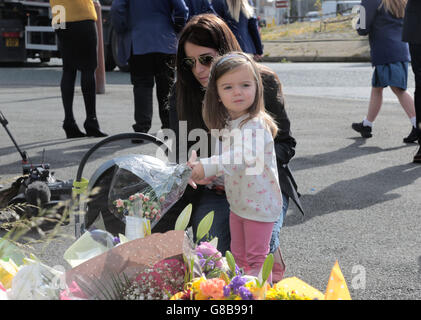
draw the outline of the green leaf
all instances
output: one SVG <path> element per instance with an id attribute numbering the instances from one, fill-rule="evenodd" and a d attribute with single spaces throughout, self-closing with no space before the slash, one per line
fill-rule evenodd
<path id="1" fill-rule="evenodd" d="M 268 255 L 265 260 L 262 269 L 262 280 L 260 288 L 266 282 L 269 277 L 273 267 L 274 261 L 274 257 L 272 253 Z"/>
<path id="2" fill-rule="evenodd" d="M 178 217 L 176 222 L 174 230 L 184 230 L 187 228 L 190 218 L 192 210 L 192 204 L 188 204 L 183 210 Z"/>
<path id="3" fill-rule="evenodd" d="M 230 251 L 226 251 L 226 253 L 225 255 L 227 263 L 233 275 L 234 276 L 235 276 L 235 272 L 236 270 L 235 266 L 236 266 L 234 257 Z"/>
<path id="4" fill-rule="evenodd" d="M 211 211 L 201 220 L 198 226 L 196 235 L 197 243 L 208 233 L 212 225 L 214 216 L 214 211 Z"/>

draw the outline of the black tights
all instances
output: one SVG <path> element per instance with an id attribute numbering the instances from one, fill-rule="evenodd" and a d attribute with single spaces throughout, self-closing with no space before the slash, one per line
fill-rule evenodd
<path id="1" fill-rule="evenodd" d="M 77 69 L 67 68 L 63 68 L 61 83 L 61 91 L 63 104 L 64 108 L 65 116 L 64 123 L 71 123 L 75 121 L 73 111 L 73 104 L 75 85 L 76 77 L 77 73 Z M 81 87 L 85 106 L 86 114 L 86 119 L 92 119 L 96 118 L 96 88 L 95 75 L 94 70 L 81 70 Z"/>

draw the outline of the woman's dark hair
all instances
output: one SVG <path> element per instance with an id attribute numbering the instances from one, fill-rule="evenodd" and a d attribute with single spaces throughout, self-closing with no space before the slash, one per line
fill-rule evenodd
<path id="1" fill-rule="evenodd" d="M 187 120 L 188 133 L 191 129 L 200 128 L 207 129 L 202 118 L 202 104 L 206 88 L 203 88 L 194 76 L 191 70 L 183 67 L 183 62 L 186 57 L 185 50 L 185 43 L 189 42 L 196 45 L 215 49 L 221 55 L 234 51 L 241 51 L 241 47 L 227 24 L 220 18 L 213 14 L 202 14 L 194 17 L 189 21 L 183 29 L 179 37 L 176 61 L 177 74 L 176 79 L 176 99 L 178 118 L 180 121 Z"/>

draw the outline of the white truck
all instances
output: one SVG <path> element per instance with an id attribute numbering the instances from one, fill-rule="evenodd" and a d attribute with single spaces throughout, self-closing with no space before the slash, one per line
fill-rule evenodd
<path id="1" fill-rule="evenodd" d="M 29 58 L 39 58 L 41 62 L 48 62 L 51 58 L 60 56 L 57 46 L 57 40 L 54 30 L 51 25 L 51 12 L 49 0 L 0 0 L 0 62 L 24 62 Z M 102 12 L 105 64 L 106 71 L 112 70 L 118 65 L 122 70 L 128 67 L 120 64 L 117 59 L 117 42 L 115 33 L 113 29 L 109 15 L 112 0 L 100 0 Z"/>

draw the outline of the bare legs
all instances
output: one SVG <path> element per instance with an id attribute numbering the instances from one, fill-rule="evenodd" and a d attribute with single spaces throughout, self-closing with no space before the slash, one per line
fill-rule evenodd
<path id="1" fill-rule="evenodd" d="M 371 95 L 370 100 L 368 112 L 366 118 L 369 122 L 374 122 L 376 118 L 380 111 L 382 105 L 383 99 L 383 88 L 372 87 Z M 402 107 L 407 115 L 409 119 L 415 117 L 415 112 L 414 101 L 412 97 L 407 90 L 404 90 L 400 88 L 395 87 L 391 87 L 391 89 L 398 99 Z"/>

